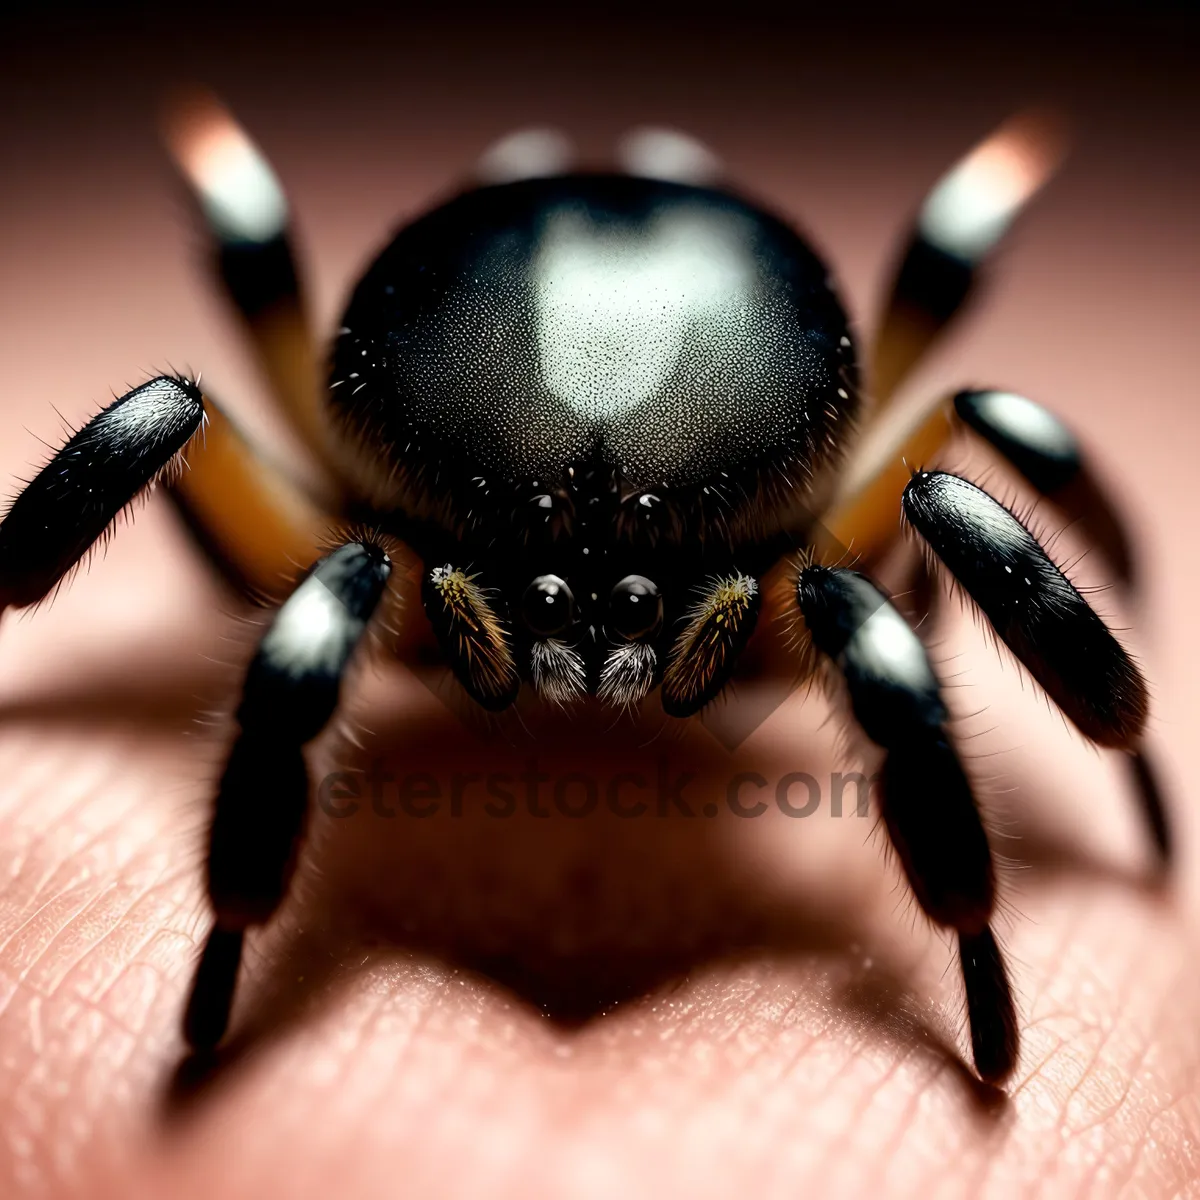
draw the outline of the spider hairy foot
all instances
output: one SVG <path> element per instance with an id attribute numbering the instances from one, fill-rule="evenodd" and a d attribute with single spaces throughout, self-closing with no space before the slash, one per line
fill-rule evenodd
<path id="1" fill-rule="evenodd" d="M 983 1079 L 997 1083 L 1013 1070 L 1020 1049 L 1016 1015 L 1003 961 L 989 926 L 995 900 L 994 864 L 988 838 L 968 779 L 945 726 L 949 715 L 923 644 L 880 589 L 864 576 L 850 570 L 813 565 L 799 571 L 796 596 L 812 642 L 835 666 L 845 684 L 853 714 L 867 736 L 886 751 L 882 772 L 881 805 L 885 825 L 918 902 L 931 919 L 958 932 L 976 1068 Z"/>

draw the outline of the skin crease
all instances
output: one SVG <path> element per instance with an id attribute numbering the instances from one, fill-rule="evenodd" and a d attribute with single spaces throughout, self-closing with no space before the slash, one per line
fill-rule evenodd
<path id="1" fill-rule="evenodd" d="M 469 784 L 461 815 L 315 817 L 292 898 L 271 927 L 252 936 L 230 1042 L 216 1075 L 198 1082 L 181 1065 L 179 1018 L 207 917 L 201 867 L 207 799 L 231 732 L 227 716 L 256 628 L 208 575 L 160 496 L 47 608 L 0 621 L 0 1194 L 22 1196 L 796 1196 L 1170 1196 L 1200 1194 L 1200 927 L 1190 760 L 1195 701 L 1194 425 L 1189 345 L 1200 267 L 1187 229 L 1197 184 L 1174 173 L 1175 150 L 1144 148 L 1169 111 L 1156 85 L 1126 75 L 1119 119 L 1086 68 L 1070 97 L 1103 129 L 1021 229 L 988 302 L 919 382 L 922 389 L 993 379 L 1052 404 L 1076 427 L 1133 515 L 1148 591 L 1136 605 L 1109 591 L 1094 598 L 1147 668 L 1154 694 L 1151 730 L 1179 830 L 1179 865 L 1158 887 L 1116 761 L 1087 749 L 953 602 L 928 633 L 1003 866 L 1000 934 L 1011 960 L 1024 1040 L 1021 1063 L 1003 1097 L 978 1086 L 965 1066 L 966 1024 L 949 944 L 914 911 L 873 820 L 820 811 L 803 821 L 779 813 L 773 785 L 791 771 L 821 779 L 872 761 L 819 696 L 792 695 L 730 752 L 721 741 L 734 707 L 644 744 L 648 731 L 571 721 L 531 744 L 518 729 L 466 727 L 444 702 L 451 687 L 376 654 L 346 685 L 346 720 L 311 749 L 314 777 L 355 763 L 416 772 L 524 771 L 533 751 L 544 774 L 688 771 L 691 808 L 717 804 L 717 817 L 489 817 Z M 737 126 L 668 84 L 645 85 L 594 125 L 584 101 L 603 63 L 560 63 L 540 94 L 450 111 L 433 149 L 389 106 L 372 159 L 321 125 L 323 99 L 301 97 L 295 124 L 218 72 L 287 178 L 316 266 L 318 311 L 329 328 L 349 279 L 398 213 L 426 204 L 491 133 L 545 114 L 553 93 L 597 147 L 651 110 L 708 136 L 768 198 L 819 231 L 857 313 L 870 313 L 882 255 L 904 212 L 947 161 L 1025 93 L 999 84 L 938 125 L 963 80 L 933 69 L 913 99 L 900 66 L 881 68 L 874 107 L 834 109 L 839 135 L 811 130 L 801 91 L 766 135 L 752 132 L 779 94 L 753 91 L 759 62 L 738 42 L 732 76 L 746 85 Z M 95 92 L 76 80 L 46 120 L 44 147 L 4 197 L 0 479 L 21 478 L 59 431 L 51 404 L 76 423 L 142 363 L 202 363 L 223 397 L 254 396 L 254 379 L 198 275 L 144 119 L 150 88 L 87 113 Z M 953 450 L 946 461 L 1007 499 L 1026 495 L 985 453 Z M 741 771 L 765 777 L 769 812 L 750 820 L 729 811 L 726 786 Z M 90 177 L 109 187 L 77 221 L 70 185 Z M 336 44 L 321 51 L 370 80 L 383 74 Z M 1081 585 L 1106 582 L 1095 555 L 1072 570 Z M 456 68 L 494 84 L 486 54 Z M 1067 529 L 1053 547 L 1069 563 L 1082 548 Z M 733 704 L 761 704 L 752 679 Z M 806 170 L 780 169 L 781 143 Z M 288 69 L 316 68 L 296 47 Z M 120 176 L 104 164 L 128 145 Z"/>

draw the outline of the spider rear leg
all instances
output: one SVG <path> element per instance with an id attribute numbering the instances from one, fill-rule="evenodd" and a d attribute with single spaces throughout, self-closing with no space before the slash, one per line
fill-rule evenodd
<path id="1" fill-rule="evenodd" d="M 479 156 L 474 165 L 473 176 L 481 185 L 494 185 L 566 174 L 571 170 L 577 157 L 576 147 L 566 133 L 551 127 L 529 126 L 513 130 L 488 145 Z"/>
<path id="2" fill-rule="evenodd" d="M 995 632 L 1076 727 L 1094 743 L 1139 756 L 1149 708 L 1147 689 L 1142 674 L 1112 633 L 1024 525 L 1010 511 L 977 486 L 951 473 L 922 471 L 914 475 L 901 498 L 905 517 L 984 615 Z M 1150 767 L 1140 756 L 1132 772 L 1149 828 L 1162 862 L 1170 858 L 1171 840 L 1167 816 Z"/>
<path id="3" fill-rule="evenodd" d="M 721 160 L 705 143 L 677 129 L 661 126 L 641 126 L 628 130 L 618 141 L 616 151 L 618 165 L 630 175 L 698 186 L 719 186 L 725 172 Z"/>
<path id="4" fill-rule="evenodd" d="M 216 1046 L 228 1026 L 245 928 L 268 921 L 286 895 L 305 824 L 309 784 L 302 748 L 322 731 L 337 708 L 342 678 L 384 592 L 391 565 L 385 553 L 372 543 L 347 542 L 322 558 L 278 610 L 249 667 L 236 717 L 239 731 L 220 782 L 209 835 L 207 884 L 216 920 L 197 970 L 184 1019 L 184 1036 L 196 1050 Z"/>
<path id="5" fill-rule="evenodd" d="M 974 1062 L 982 1079 L 1001 1082 L 1015 1067 L 1019 1046 L 1017 1020 L 1005 964 L 989 925 L 995 902 L 995 876 L 990 844 L 969 783 L 946 727 L 948 716 L 937 680 L 922 643 L 887 598 L 867 577 L 847 569 L 807 566 L 798 575 L 796 597 L 814 646 L 836 666 L 845 682 L 855 718 L 870 739 L 886 751 L 881 777 L 881 810 L 887 830 L 918 902 L 931 919 L 956 931 L 969 1013 Z"/>
<path id="6" fill-rule="evenodd" d="M 669 653 L 661 684 L 662 709 L 671 717 L 684 717 L 692 715 L 717 696 L 731 677 L 738 659 L 757 623 L 762 601 L 758 580 L 739 571 L 707 581 L 699 600 L 684 615 L 683 627 Z"/>
<path id="7" fill-rule="evenodd" d="M 1135 575 L 1131 541 L 1123 520 L 1103 486 L 1099 483 L 1073 432 L 1051 411 L 1020 395 L 993 390 L 965 390 L 953 397 L 956 416 L 1000 453 L 1042 495 L 1070 519 L 1082 523 L 1090 541 L 1099 548 L 1123 584 L 1130 585 Z"/>
<path id="8" fill-rule="evenodd" d="M 1071 521 L 1079 521 L 1089 541 L 1099 549 L 1124 585 L 1136 583 L 1134 558 L 1124 520 L 1099 480 L 1075 434 L 1050 410 L 1025 397 L 993 389 L 971 389 L 958 392 L 951 403 L 938 396 L 900 416 L 889 415 L 870 431 L 852 458 L 815 539 L 828 550 L 849 545 L 861 559 L 872 561 L 895 540 L 895 509 L 911 475 L 910 465 L 933 462 L 948 443 L 965 429 L 984 440 Z"/>
<path id="9" fill-rule="evenodd" d="M 895 273 L 876 340 L 869 377 L 877 406 L 887 405 L 907 375 L 969 299 L 991 255 L 1015 218 L 1054 173 L 1063 157 L 1065 139 L 1059 122 L 1048 114 L 1029 111 L 1012 117 L 957 162 L 935 185 L 924 200 Z"/>
<path id="10" fill-rule="evenodd" d="M 165 136 L 171 154 L 200 211 L 210 243 L 213 266 L 227 296 L 241 318 L 275 402 L 331 482 L 344 477 L 331 451 L 328 423 L 322 399 L 318 355 L 294 250 L 289 211 L 283 188 L 262 151 L 216 98 L 202 91 L 179 97 L 166 113 Z"/>

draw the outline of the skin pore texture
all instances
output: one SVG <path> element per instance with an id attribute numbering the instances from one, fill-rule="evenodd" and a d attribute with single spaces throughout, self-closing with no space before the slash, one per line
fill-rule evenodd
<path id="1" fill-rule="evenodd" d="M 1196 180 L 1173 173 L 1176 151 L 1145 149 L 1171 110 L 1154 83 L 1124 78 L 1120 113 L 1082 73 L 1074 99 L 1098 128 L 1006 254 L 993 291 L 913 388 L 996 382 L 1049 403 L 1074 427 L 1132 515 L 1146 587 L 1136 602 L 1111 589 L 1093 599 L 1144 665 L 1153 688 L 1150 732 L 1180 837 L 1172 878 L 1157 884 L 1117 758 L 1088 748 L 956 603 L 944 603 L 927 635 L 1001 862 L 999 935 L 1011 960 L 1024 1049 L 1004 1094 L 982 1087 L 969 1071 L 965 1014 L 950 945 L 916 911 L 872 815 L 832 815 L 832 773 L 876 768 L 821 694 L 763 695 L 750 678 L 709 719 L 662 731 L 583 716 L 532 738 L 517 725 L 460 721 L 449 682 L 376 656 L 347 682 L 344 720 L 310 749 L 314 780 L 352 766 L 393 775 L 373 807 L 370 782 L 333 781 L 314 813 L 293 893 L 275 922 L 251 935 L 229 1041 L 212 1072 L 186 1062 L 178 1023 L 207 921 L 202 866 L 208 800 L 233 731 L 228 716 L 259 626 L 211 579 L 163 497 L 154 497 L 52 604 L 0 623 L 0 1194 L 18 1196 L 671 1196 L 1170 1197 L 1200 1194 L 1200 911 L 1191 767 L 1199 638 L 1194 621 L 1194 375 L 1187 352 L 1200 260 L 1184 232 L 1197 206 Z M 398 216 L 428 203 L 495 132 L 560 110 L 601 149 L 650 110 L 707 136 L 776 207 L 796 214 L 840 271 L 853 312 L 869 315 L 889 241 L 936 172 L 1014 104 L 1011 86 L 980 90 L 941 121 L 962 80 L 932 72 L 914 94 L 898 66 L 876 73 L 878 100 L 835 111 L 837 136 L 804 117 L 837 80 L 836 55 L 780 107 L 749 50 L 732 49 L 744 104 L 736 123 L 682 91 L 634 91 L 600 125 L 585 103 L 603 62 L 555 66 L 543 94 L 507 100 L 483 51 L 456 68 L 492 96 L 441 110 L 451 132 L 422 140 L 420 90 L 381 109 L 366 83 L 341 98 L 360 115 L 352 145 L 322 121 L 327 93 L 272 103 L 217 77 L 281 168 L 313 259 L 317 315 L 328 328 L 355 273 Z M 36 136 L 14 133 L 9 158 L 30 163 L 4 195 L 0 479 L 24 478 L 60 433 L 53 405 L 75 426 L 142 366 L 198 366 L 259 431 L 276 428 L 194 261 L 148 126 L 149 85 L 91 112 L 92 90 L 76 79 Z M 984 452 L 953 449 L 945 464 L 1018 503 L 1029 495 Z M 354 78 L 395 79 L 358 46 L 322 48 Z M 69 197 L 79 178 L 104 182 L 82 221 Z M 1070 573 L 1085 588 L 1107 584 L 1103 563 L 1088 555 Z M 316 52 L 299 48 L 279 77 L 318 76 Z M 1069 528 L 1052 544 L 1056 561 L 1073 564 L 1085 547 Z M 395 570 L 411 621 L 421 621 L 411 572 Z M 821 802 L 810 817 L 787 816 L 809 800 L 801 771 L 818 781 Z M 608 788 L 622 801 L 650 806 L 636 818 L 611 811 Z M 597 811 L 573 817 L 591 781 L 598 787 Z M 1055 532 L 1062 523 L 1045 507 L 1034 524 Z M 539 804 L 527 802 L 532 759 Z"/>

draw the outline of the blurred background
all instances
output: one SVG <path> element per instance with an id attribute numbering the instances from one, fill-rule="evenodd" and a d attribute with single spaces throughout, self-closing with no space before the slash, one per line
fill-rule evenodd
<path id="1" fill-rule="evenodd" d="M 288 191 L 317 318 L 328 334 L 354 280 L 393 228 L 456 186 L 479 151 L 515 126 L 559 125 L 590 161 L 602 162 L 623 130 L 645 122 L 677 127 L 709 143 L 740 187 L 797 223 L 832 264 L 864 344 L 871 334 L 898 242 L 927 189 L 954 159 L 1013 111 L 1031 103 L 1058 105 L 1073 123 L 1073 154 L 1007 241 L 985 294 L 909 382 L 906 394 L 975 384 L 1021 391 L 1058 410 L 1077 430 L 1131 518 L 1145 586 L 1134 602 L 1108 591 L 1097 598 L 1145 664 L 1154 688 L 1153 746 L 1162 759 L 1185 849 L 1179 887 L 1196 907 L 1196 818 L 1188 772 L 1198 726 L 1200 423 L 1196 393 L 1200 318 L 1200 23 L 1191 4 L 943 6 L 789 5 L 786 13 L 740 5 L 735 14 L 642 4 L 484 11 L 454 4 L 432 15 L 338 0 L 325 5 L 25 4 L 0 21 L 0 494 L 107 397 L 167 367 L 195 370 L 252 429 L 276 433 L 253 363 L 203 269 L 191 214 L 159 142 L 158 110 L 171 88 L 203 82 L 221 93 L 271 158 Z M 64 861 L 89 846 L 97 887 L 142 843 L 153 870 L 180 874 L 175 953 L 128 1005 L 147 1034 L 136 1083 L 118 1104 L 100 1052 L 89 1100 L 120 1164 L 133 1127 L 176 1047 L 178 1010 L 199 909 L 199 843 L 219 750 L 178 733 L 193 726 L 198 694 L 231 696 L 230 677 L 210 665 L 227 633 L 229 603 L 199 565 L 166 504 L 154 502 L 106 550 L 107 558 L 32 620 L 9 619 L 0 638 L 0 711 L 10 716 L 0 775 L 14 797 L 12 846 L 59 844 L 37 824 L 56 822 Z M 1071 737 L 971 625 L 948 610 L 936 652 L 958 683 L 973 755 L 1002 754 L 1020 835 L 1050 827 L 1049 852 L 1090 873 L 1098 862 L 1137 859 L 1142 836 L 1109 762 Z M 778 842 L 806 844 L 777 874 L 812 884 L 795 909 L 833 913 L 862 882 L 879 880 L 879 946 L 899 928 L 878 845 L 836 822 L 806 822 Z M 1077 896 L 1067 872 L 1014 872 L 1016 956 L 1032 982 L 1062 962 L 1056 898 Z M 1075 939 L 1087 961 L 1077 989 L 1044 1004 L 1067 1014 L 1088 1002 L 1093 975 L 1122 986 L 1133 971 L 1110 947 L 1115 907 L 1078 888 L 1080 909 L 1098 915 Z M 35 1051 L 45 1070 L 2 1077 L 35 1116 L 54 1103 L 48 1080 L 69 1077 L 83 1041 Z M 767 729 L 757 752 L 787 770 L 796 744 L 832 736 L 809 709 Z M 370 1110 L 389 1146 L 403 1129 L 420 1151 L 427 1093 L 413 1087 L 411 1106 Z M 70 814 L 74 795 L 98 796 L 96 827 L 117 830 L 111 847 Z M 359 846 L 391 879 L 403 848 Z M 70 706 L 76 682 L 97 680 L 102 704 Z M 1103 566 L 1087 557 L 1074 568 L 1082 584 L 1104 587 Z M 350 856 L 329 889 L 352 885 L 364 860 Z M 425 1165 L 432 1179 L 457 1152 L 457 1126 L 439 1144 L 456 1150 Z M 1140 945 L 1147 913 L 1134 910 L 1125 940 Z M 434 931 L 447 927 L 451 901 L 424 914 Z M 494 830 L 487 828 L 477 858 L 495 867 Z M 710 897 L 715 873 L 696 867 L 695 893 Z M 557 1045 L 544 1051 L 546 1077 L 558 1081 Z M 26 752 L 30 728 L 48 744 L 41 758 Z M 512 850 L 511 877 L 521 883 L 527 863 Z M 564 891 L 549 871 L 546 893 L 555 904 Z M 545 909 L 528 906 L 519 920 L 540 924 Z M 295 1075 L 281 1071 L 280 1095 L 290 1096 Z M 463 895 L 451 864 L 444 892 Z M 1136 960 L 1156 997 L 1159 977 Z M 88 1140 L 71 1125 L 62 1145 Z"/>

